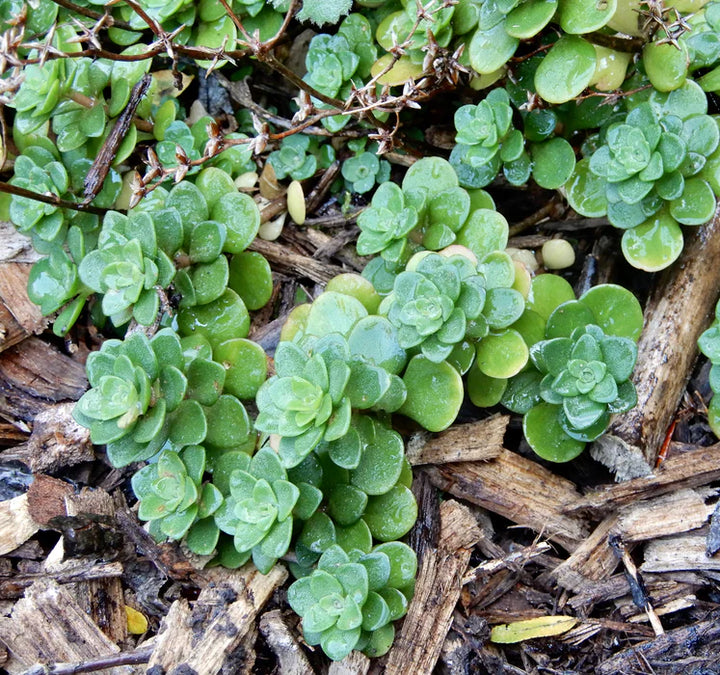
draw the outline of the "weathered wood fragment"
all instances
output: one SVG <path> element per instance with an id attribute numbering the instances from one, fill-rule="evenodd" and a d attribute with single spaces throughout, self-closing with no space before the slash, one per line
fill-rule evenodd
<path id="1" fill-rule="evenodd" d="M 567 604 L 577 612 L 584 615 L 588 613 L 593 605 L 615 600 L 622 604 L 618 599 L 628 596 L 630 589 L 627 578 L 624 574 L 615 574 L 606 580 L 597 582 L 588 582 L 580 589 L 576 595 L 569 599 Z M 667 574 L 657 574 L 647 573 L 642 568 L 644 584 L 652 595 L 654 589 L 670 582 L 686 584 L 689 588 L 694 589 L 702 586 L 706 581 L 699 575 L 687 572 L 674 573 L 673 578 L 669 579 Z"/>
<path id="2" fill-rule="evenodd" d="M 287 626 L 280 610 L 273 610 L 263 614 L 259 622 L 260 631 L 275 654 L 278 660 L 280 670 L 283 674 L 292 675 L 314 675 L 314 671 L 310 665 L 305 655 L 289 627 Z"/>
<path id="3" fill-rule="evenodd" d="M 624 542 L 646 541 L 660 537 L 677 534 L 702 527 L 714 510 L 714 504 L 706 504 L 706 499 L 717 494 L 717 490 L 706 488 L 702 490 L 685 489 L 625 507 L 619 512 L 617 525 L 613 529 L 613 533 L 619 534 Z"/>
<path id="4" fill-rule="evenodd" d="M 189 672 L 191 668 L 198 675 L 215 675 L 223 666 L 227 657 L 253 628 L 257 614 L 275 589 L 285 581 L 288 573 L 283 566 L 277 565 L 266 575 L 262 575 L 250 564 L 225 577 L 225 581 L 207 586 L 201 593 L 192 610 L 184 598 L 175 602 L 164 620 L 150 664 L 150 672 L 171 672 L 175 667 Z"/>
<path id="5" fill-rule="evenodd" d="M 122 583 L 119 577 L 107 577 L 95 579 L 88 579 L 74 583 L 70 589 L 79 604 L 101 630 L 115 643 L 122 643 L 127 638 L 127 622 Z M 78 495 L 70 494 L 64 499 L 68 516 L 76 516 L 84 513 L 112 517 L 116 513 L 112 498 L 105 490 L 84 488 Z M 76 559 L 65 560 L 46 567 L 51 572 L 66 572 L 77 566 Z M 62 538 L 58 544 L 62 551 Z"/>
<path id="6" fill-rule="evenodd" d="M 73 487 L 67 482 L 42 474 L 36 474 L 27 492 L 28 502 L 28 508 L 32 518 L 40 525 L 47 529 L 49 520 L 60 515 L 67 515 L 65 498 L 74 492 Z"/>
<path id="7" fill-rule="evenodd" d="M 371 664 L 370 659 L 360 652 L 354 651 L 341 661 L 332 662 L 328 670 L 328 675 L 364 675 L 369 671 Z"/>
<path id="8" fill-rule="evenodd" d="M 249 247 L 249 250 L 259 252 L 271 262 L 275 270 L 297 276 L 305 276 L 319 283 L 326 283 L 332 278 L 345 271 L 342 267 L 319 261 L 311 257 L 296 253 L 289 248 L 281 244 L 256 238 Z"/>
<path id="9" fill-rule="evenodd" d="M 551 545 L 546 542 L 539 542 L 535 544 L 515 550 L 503 557 L 485 561 L 476 567 L 469 569 L 463 578 L 463 585 L 508 568 L 520 568 L 528 562 L 551 549 Z"/>
<path id="10" fill-rule="evenodd" d="M 510 416 L 497 414 L 478 422 L 453 426 L 446 431 L 433 436 L 423 433 L 414 435 L 407 447 L 407 459 L 413 465 L 489 460 L 495 458 L 502 452 L 504 436 Z"/>
<path id="11" fill-rule="evenodd" d="M 639 663 L 649 672 L 679 672 L 676 670 L 670 671 L 666 669 L 667 665 L 677 665 L 684 664 L 691 665 L 693 670 L 702 671 L 704 665 L 712 669 L 717 666 L 717 650 L 710 647 L 720 641 L 720 615 L 716 612 L 706 620 L 697 622 L 667 632 L 650 641 L 635 645 L 596 665 L 595 672 L 599 675 L 606 675 L 637 672 Z M 656 665 L 661 671 L 655 670 Z"/>
<path id="12" fill-rule="evenodd" d="M 0 352 L 20 342 L 30 335 L 40 333 L 46 328 L 48 321 L 41 313 L 39 307 L 30 301 L 27 295 L 27 282 L 32 265 L 27 263 L 9 262 L 0 262 Z"/>
<path id="13" fill-rule="evenodd" d="M 709 557 L 706 552 L 706 539 L 705 534 L 690 534 L 681 536 L 669 537 L 648 542 L 644 551 L 644 561 L 640 568 L 642 572 L 672 572 L 684 570 L 720 570 L 720 555 Z"/>
<path id="14" fill-rule="evenodd" d="M 145 556 L 164 574 L 171 579 L 185 584 L 190 581 L 197 586 L 204 587 L 207 583 L 204 577 L 192 565 L 175 544 L 158 544 L 142 526 L 135 515 L 129 511 L 125 503 L 117 506 L 116 517 L 119 527 L 126 538 L 133 543 L 141 554 Z M 120 493 L 115 492 L 117 502 Z"/>
<path id="15" fill-rule="evenodd" d="M 568 516 L 564 512 L 567 507 L 581 499 L 573 483 L 556 475 L 537 463 L 504 449 L 496 459 L 485 462 L 466 462 L 433 467 L 425 469 L 434 484 L 441 489 L 505 517 L 515 523 L 532 529 L 572 551 L 588 536 L 589 528 L 583 519 L 575 515 Z"/>
<path id="16" fill-rule="evenodd" d="M 43 257 L 33 249 L 31 238 L 19 232 L 10 222 L 0 221 L 0 262 L 32 263 Z"/>
<path id="17" fill-rule="evenodd" d="M 579 592 L 587 587 L 588 582 L 595 582 L 609 578 L 617 566 L 617 558 L 608 544 L 607 537 L 617 523 L 616 515 L 611 515 L 601 522 L 587 539 L 580 544 L 567 559 L 555 568 L 550 574 L 560 586 L 572 591 Z"/>
<path id="18" fill-rule="evenodd" d="M 0 638 L 8 647 L 23 670 L 37 663 L 48 664 L 59 662 L 79 662 L 120 652 L 118 646 L 104 635 L 66 589 L 49 579 L 42 579 L 35 582 L 27 591 L 25 597 L 17 601 L 10 617 L 0 617 Z M 129 672 L 123 668 L 114 668 L 105 672 L 115 675 Z"/>
<path id="19" fill-rule="evenodd" d="M 720 443 L 711 446 L 703 447 L 670 456 L 651 475 L 618 484 L 605 485 L 595 489 L 570 503 L 564 508 L 564 513 L 571 514 L 586 511 L 596 514 L 606 513 L 627 504 L 672 492 L 681 488 L 701 486 L 716 480 L 720 479 Z"/>
<path id="20" fill-rule="evenodd" d="M 79 363 L 61 353 L 38 338 L 31 337 L 0 354 L 0 412 L 10 417 L 30 421 L 50 404 L 68 400 L 78 400 L 88 387 L 83 366 Z"/>
<path id="21" fill-rule="evenodd" d="M 4 555 L 17 548 L 35 534 L 40 526 L 32 519 L 28 507 L 28 498 L 27 493 L 13 498 L 0 502 L 0 555 Z"/>
<path id="22" fill-rule="evenodd" d="M 662 578 L 656 580 L 651 584 L 646 585 L 651 603 L 657 616 L 664 616 L 693 606 L 698 602 L 695 593 L 698 586 L 675 581 L 671 579 L 663 580 Z M 617 611 L 624 620 L 635 623 L 644 623 L 648 621 L 648 617 L 644 612 L 640 612 L 630 597 L 620 598 L 616 603 Z"/>
<path id="23" fill-rule="evenodd" d="M 34 419 L 32 433 L 26 444 L 15 449 L 16 455 L 36 473 L 43 472 L 56 472 L 62 468 L 93 460 L 95 456 L 89 430 L 77 423 L 72 416 L 74 401 L 64 403 L 50 404 L 39 412 Z"/>
<path id="24" fill-rule="evenodd" d="M 472 548 L 480 536 L 480 531 L 468 509 L 452 499 L 440 505 L 441 530 L 437 549 L 427 548 L 420 563 L 414 596 L 402 627 L 389 654 L 384 675 L 403 675 L 408 672 L 417 675 L 430 675 L 438 659 L 448 631 L 451 625 L 453 612 L 461 592 L 461 579 L 467 568 Z"/>
<path id="25" fill-rule="evenodd" d="M 610 431 L 621 437 L 629 444 L 641 448 L 648 462 L 652 466 L 679 404 L 697 354 L 697 338 L 709 325 L 720 289 L 720 267 L 717 263 L 720 252 L 720 215 L 716 212 L 714 219 L 686 237 L 684 249 L 678 261 L 661 275 L 645 307 L 645 325 L 638 344 L 638 359 L 632 379 L 638 390 L 638 403 L 635 408 L 617 418 Z"/>

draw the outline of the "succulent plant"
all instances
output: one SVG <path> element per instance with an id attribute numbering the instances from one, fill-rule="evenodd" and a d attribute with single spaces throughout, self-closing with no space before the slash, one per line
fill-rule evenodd
<path id="1" fill-rule="evenodd" d="M 364 17 L 354 14 L 344 20 L 340 26 L 336 35 L 320 34 L 314 36 L 310 43 L 305 60 L 306 70 L 305 81 L 321 93 L 331 97 L 348 97 L 353 85 L 361 86 L 363 77 L 369 75 L 370 65 L 376 56 L 376 49 L 372 43 L 368 43 L 365 39 L 370 33 L 370 25 Z M 323 125 L 331 131 L 336 132 L 345 126 L 351 117 L 344 115 L 336 115 L 322 120 Z M 315 100 L 317 108 L 327 108 L 327 105 Z"/>
<path id="2" fill-rule="evenodd" d="M 720 435 L 720 398 L 716 395 L 720 390 L 720 310 L 716 306 L 715 319 L 710 327 L 700 335 L 698 342 L 698 346 L 701 352 L 710 360 L 711 366 L 709 374 L 709 384 L 714 394 L 708 406 L 708 422 L 713 431 L 716 435 Z"/>
<path id="3" fill-rule="evenodd" d="M 611 414 L 625 412 L 636 405 L 637 399 L 634 386 L 630 379 L 637 355 L 636 341 L 642 325 L 642 313 L 636 299 L 620 286 L 604 285 L 591 289 L 578 300 L 567 300 L 542 306 L 539 302 L 530 305 L 542 314 L 527 310 L 542 321 L 542 316 L 548 316 L 543 330 L 546 339 L 534 340 L 530 346 L 531 367 L 512 378 L 499 398 L 506 407 L 524 415 L 523 428 L 529 444 L 537 454 L 546 459 L 558 462 L 568 461 L 581 453 L 586 444 L 602 435 L 608 427 Z M 549 297 L 540 301 L 547 304 Z"/>
<path id="4" fill-rule="evenodd" d="M 314 148 L 311 137 L 303 134 L 294 134 L 283 139 L 279 150 L 269 153 L 268 160 L 274 171 L 277 178 L 281 180 L 288 176 L 294 180 L 302 181 L 312 176 L 318 168 L 318 159 L 319 149 Z M 324 164 L 329 165 L 334 159 L 334 153 L 331 146 L 326 145 Z"/>
<path id="5" fill-rule="evenodd" d="M 222 393 L 225 379 L 225 367 L 198 354 L 186 362 L 179 336 L 167 327 L 150 339 L 138 331 L 123 340 L 106 340 L 99 351 L 91 353 L 87 361 L 87 374 L 91 389 L 78 401 L 73 414 L 78 423 L 90 429 L 91 440 L 98 445 L 106 444 L 109 459 L 114 466 L 124 466 L 133 462 L 148 460 L 159 452 L 168 439 L 177 448 L 205 443 L 221 448 L 230 448 L 241 444 L 250 432 L 250 422 L 242 403 L 232 395 Z"/>
<path id="6" fill-rule="evenodd" d="M 407 237 L 419 224 L 419 215 L 416 209 L 410 205 L 401 188 L 393 182 L 384 182 L 375 192 L 370 206 L 361 213 L 358 219 L 358 225 L 361 230 L 357 243 L 357 250 L 360 255 L 369 255 L 380 253 L 384 259 L 393 264 L 406 263 L 412 250 Z"/>
<path id="7" fill-rule="evenodd" d="M 333 660 L 342 660 L 355 648 L 359 646 L 367 650 L 370 644 L 374 657 L 388 650 L 393 638 L 392 621 L 402 617 L 407 609 L 407 599 L 399 589 L 408 586 L 414 577 L 417 563 L 413 550 L 398 541 L 390 545 L 381 545 L 368 554 L 357 550 L 347 553 L 338 545 L 331 546 L 321 555 L 317 568 L 313 573 L 294 582 L 288 592 L 288 600 L 293 610 L 302 617 L 304 637 L 309 644 L 322 646 L 325 653 Z M 381 642 L 385 645 L 384 651 L 379 648 Z"/>
<path id="8" fill-rule="evenodd" d="M 513 126 L 512 121 L 513 112 L 507 90 L 496 87 L 479 104 L 462 106 L 455 112 L 456 144 L 450 156 L 450 162 L 458 174 L 460 185 L 470 188 L 484 187 L 493 181 L 501 168 L 509 184 L 518 185 L 526 183 L 531 175 L 541 187 L 552 189 L 562 186 L 568 179 L 575 165 L 575 155 L 571 145 L 565 139 L 558 137 L 550 138 L 555 128 L 554 124 L 538 133 L 537 124 L 533 133 L 523 132 Z M 525 114 L 525 122 L 530 118 L 531 125 L 536 119 Z M 526 135 L 532 142 L 526 145 Z"/>
<path id="9" fill-rule="evenodd" d="M 342 174 L 346 181 L 351 192 L 359 194 L 364 194 L 373 188 L 376 183 L 381 183 L 389 178 L 390 166 L 387 161 L 378 159 L 377 155 L 368 151 L 363 151 L 358 154 L 345 160 L 342 165 Z"/>
<path id="10" fill-rule="evenodd" d="M 223 502 L 223 497 L 218 489 L 211 483 L 202 483 L 205 466 L 205 449 L 200 446 L 188 446 L 179 453 L 171 450 L 164 450 L 154 463 L 148 464 L 133 475 L 132 480 L 133 490 L 140 503 L 138 517 L 142 520 L 150 522 L 150 531 L 157 539 L 170 538 L 178 541 L 187 535 L 190 549 L 199 554 L 208 554 L 214 549 L 219 533 L 218 527 L 208 528 L 204 522 L 193 535 L 192 525 L 212 516 Z"/>
<path id="11" fill-rule="evenodd" d="M 332 441 L 342 438 L 350 427 L 352 409 L 367 409 L 375 407 L 390 411 L 399 408 L 405 397 L 404 386 L 399 378 L 381 365 L 375 365 L 355 351 L 355 358 L 351 358 L 351 348 L 347 340 L 340 335 L 332 333 L 316 340 L 308 352 L 292 342 L 281 342 L 275 354 L 275 375 L 262 385 L 257 395 L 258 415 L 255 425 L 258 430 L 281 435 L 279 452 L 284 465 L 290 467 L 297 465 L 322 441 Z M 404 361 L 404 352 L 400 358 Z"/>
<path id="12" fill-rule="evenodd" d="M 464 256 L 447 257 L 431 253 L 422 259 L 414 269 L 402 272 L 396 279 L 393 292 L 383 301 L 382 310 L 386 312 L 391 323 L 396 326 L 401 346 L 406 349 L 419 346 L 426 357 L 435 362 L 443 361 L 451 352 L 455 344 L 464 338 L 468 330 L 468 322 L 481 318 L 486 292 L 484 281 L 470 261 Z"/>
<path id="13" fill-rule="evenodd" d="M 439 254 L 419 254 L 417 264 L 412 263 L 396 278 L 393 292 L 383 300 L 381 311 L 386 313 L 391 323 L 397 327 L 400 345 L 406 349 L 418 347 L 426 358 L 437 363 L 446 359 L 458 343 L 466 338 L 480 340 L 489 335 L 489 331 L 504 331 L 522 314 L 524 306 L 522 295 L 510 287 L 514 279 L 513 264 L 502 254 L 496 265 L 490 259 L 477 268 L 467 255 L 444 256 Z"/>
<path id="14" fill-rule="evenodd" d="M 19 231 L 32 234 L 34 242 L 39 251 L 49 252 L 50 246 L 63 244 L 67 233 L 67 219 L 62 209 L 50 204 L 43 204 L 29 198 L 13 195 L 10 202 L 9 216 Z M 49 150 L 36 146 L 31 146 L 15 160 L 15 174 L 9 182 L 13 185 L 44 194 L 65 198 L 69 189 L 69 176 L 64 166 Z"/>
<path id="15" fill-rule="evenodd" d="M 603 144 L 587 159 L 581 161 L 568 185 L 568 198 L 573 207 L 584 215 L 606 214 L 613 225 L 624 230 L 622 245 L 624 255 L 632 265 L 652 272 L 668 266 L 678 257 L 683 247 L 683 237 L 679 225 L 699 225 L 710 219 L 715 211 L 716 199 L 714 173 L 708 161 L 718 147 L 720 136 L 717 124 L 707 113 L 707 100 L 699 85 L 688 80 L 679 88 L 667 93 L 653 91 L 647 101 L 638 104 L 620 121 L 612 122 L 605 131 Z"/>
<path id="16" fill-rule="evenodd" d="M 458 173 L 461 184 L 467 187 L 483 187 L 493 181 L 503 162 L 511 163 L 508 173 L 512 176 L 512 167 L 521 161 L 527 168 L 524 177 L 520 182 L 525 182 L 529 176 L 530 166 L 522 133 L 513 127 L 512 122 L 513 113 L 507 92 L 503 89 L 499 88 L 491 91 L 484 100 L 476 105 L 464 105 L 457 110 L 454 117 L 456 132 L 456 145 L 450 157 L 450 162 Z"/>
<path id="17" fill-rule="evenodd" d="M 289 481 L 287 474 L 275 452 L 266 447 L 261 449 L 251 458 L 243 453 L 235 453 L 233 467 L 229 479 L 229 493 L 215 517 L 218 528 L 233 536 L 235 549 L 241 554 L 252 555 L 253 561 L 262 573 L 268 573 L 277 560 L 288 552 L 293 531 L 293 516 L 306 520 L 315 512 L 322 498 L 322 493 L 309 483 L 301 482 L 297 485 Z M 225 466 L 226 473 L 231 467 Z"/>
<path id="18" fill-rule="evenodd" d="M 159 310 L 159 299 L 156 287 L 167 288 L 175 275 L 175 268 L 168 255 L 158 248 L 153 219 L 147 214 L 135 214 L 127 217 L 115 212 L 110 212 L 105 216 L 98 240 L 98 248 L 88 253 L 81 262 L 78 270 L 81 281 L 92 290 L 102 294 L 102 310 L 117 326 L 126 323 L 132 318 L 145 325 L 153 324 Z"/>

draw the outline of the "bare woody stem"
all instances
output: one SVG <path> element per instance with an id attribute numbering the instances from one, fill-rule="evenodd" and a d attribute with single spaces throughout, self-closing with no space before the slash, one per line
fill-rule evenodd
<path id="1" fill-rule="evenodd" d="M 122 652 L 106 656 L 93 658 L 80 663 L 62 663 L 51 665 L 37 665 L 25 671 L 22 675 L 75 675 L 126 665 L 139 665 L 149 661 L 153 651 L 153 646 L 145 646 L 130 652 Z"/>
<path id="2" fill-rule="evenodd" d="M 43 194 L 4 182 L 0 182 L 0 192 L 31 199 L 58 207 L 89 213 L 102 216 L 106 213 L 106 209 L 99 208 L 91 205 L 71 202 L 51 194 Z"/>
<path id="3" fill-rule="evenodd" d="M 130 25 L 123 21 L 116 19 L 109 14 L 103 13 L 84 7 L 78 5 L 68 0 L 51 0 L 57 5 L 91 19 L 98 20 L 102 19 L 107 16 L 107 25 L 127 30 L 135 30 Z"/>

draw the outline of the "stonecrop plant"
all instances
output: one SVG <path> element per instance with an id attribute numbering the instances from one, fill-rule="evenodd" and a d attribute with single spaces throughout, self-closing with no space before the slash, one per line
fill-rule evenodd
<path id="1" fill-rule="evenodd" d="M 720 389 L 720 317 L 718 308 L 716 305 L 715 318 L 711 326 L 701 334 L 698 340 L 698 346 L 701 353 L 708 358 L 711 364 L 709 375 L 709 383 L 714 395 L 712 397 L 708 406 L 708 422 L 711 428 L 716 435 L 720 435 L 720 400 L 716 395 Z"/>
<path id="2" fill-rule="evenodd" d="M 95 342 L 86 364 L 89 387 L 73 411 L 112 466 L 127 472 L 140 519 L 158 541 L 172 539 L 210 563 L 234 567 L 252 563 L 262 574 L 283 563 L 295 577 L 287 596 L 308 643 L 338 661 L 355 649 L 375 657 L 387 652 L 412 599 L 417 558 L 404 541 L 419 516 L 405 444 L 410 431 L 443 432 L 455 422 L 466 399 L 483 410 L 500 405 L 521 417 L 524 436 L 536 456 L 554 463 L 571 461 L 637 402 L 632 377 L 643 316 L 635 295 L 616 284 L 601 284 L 577 296 L 564 274 L 540 273 L 533 252 L 508 249 L 511 214 L 521 230 L 564 218 L 591 217 L 636 269 L 654 272 L 670 266 L 683 252 L 685 232 L 712 219 L 720 192 L 720 140 L 715 93 L 720 91 L 720 1 L 562 0 L 270 0 L 142 0 L 8 1 L 0 3 L 3 38 L 0 100 L 6 107 L 0 151 L 5 176 L 0 209 L 41 255 L 29 272 L 28 293 L 62 339 Z M 711 359 L 710 385 L 720 391 L 720 335 L 717 322 L 700 338 L 700 349 Z M 566 263 L 551 261 L 552 240 L 543 255 L 546 271 L 565 267 L 584 248 L 563 240 Z M 720 429 L 720 398 L 708 409 L 711 428 Z M 344 270 L 332 278 L 323 267 L 326 254 Z M 525 204 L 547 202 L 526 220 Z"/>

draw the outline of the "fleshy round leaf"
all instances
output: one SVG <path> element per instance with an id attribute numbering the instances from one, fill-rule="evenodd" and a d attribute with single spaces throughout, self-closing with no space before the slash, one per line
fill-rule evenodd
<path id="1" fill-rule="evenodd" d="M 227 235 L 224 250 L 229 253 L 240 253 L 248 247 L 257 234 L 260 224 L 260 214 L 257 206 L 251 196 L 238 192 L 223 194 L 216 202 L 211 211 L 211 219 L 224 224 L 227 229 Z"/>
<path id="2" fill-rule="evenodd" d="M 411 359 L 403 377 L 408 393 L 407 398 L 399 412 L 413 419 L 430 431 L 441 431 L 448 427 L 455 419 L 460 408 L 464 393 L 462 380 L 458 372 L 447 362 L 434 363 L 421 354 Z M 433 382 L 433 388 L 427 387 L 426 382 Z"/>
<path id="3" fill-rule="evenodd" d="M 519 373 L 528 361 L 529 354 L 528 347 L 519 332 L 510 329 L 498 334 L 491 334 L 484 338 L 477 346 L 476 363 L 479 370 L 489 377 L 502 379 L 510 377 Z"/>
<path id="4" fill-rule="evenodd" d="M 639 338 L 643 324 L 643 313 L 640 304 L 635 296 L 625 288 L 614 284 L 603 284 L 590 289 L 582 295 L 579 301 L 591 309 L 594 316 L 592 323 L 600 326 L 606 335 L 629 338 L 635 340 Z"/>
<path id="5" fill-rule="evenodd" d="M 572 460 L 580 454 L 585 447 L 585 443 L 574 439 L 567 435 L 562 428 L 559 421 L 560 406 L 544 403 L 540 403 L 529 411 L 523 418 L 523 431 L 526 439 L 534 451 L 544 459 L 555 462 L 564 462 Z"/>
<path id="6" fill-rule="evenodd" d="M 684 242 L 682 232 L 675 219 L 663 210 L 636 227 L 626 230 L 623 234 L 621 245 L 623 253 L 628 262 L 635 267 L 649 272 L 658 271 L 667 267 L 677 259 L 682 251 Z"/>
<path id="7" fill-rule="evenodd" d="M 541 97 L 550 103 L 563 103 L 579 95 L 588 85 L 594 74 L 596 65 L 596 55 L 592 44 L 574 35 L 565 35 L 558 40 L 546 55 L 537 70 L 535 77 L 535 86 L 538 93 Z"/>
<path id="8" fill-rule="evenodd" d="M 544 142 L 532 145 L 531 151 L 533 162 L 532 174 L 535 181 L 542 187 L 548 189 L 556 189 L 564 185 L 572 175 L 575 164 L 575 153 L 571 145 L 564 138 L 556 137 Z"/>
<path id="9" fill-rule="evenodd" d="M 370 498 L 364 517 L 363 518 L 369 527 L 373 537 L 381 541 L 394 541 L 405 535 L 413 526 L 417 518 L 417 504 L 411 491 L 403 486 L 397 485 L 385 494 Z"/>

